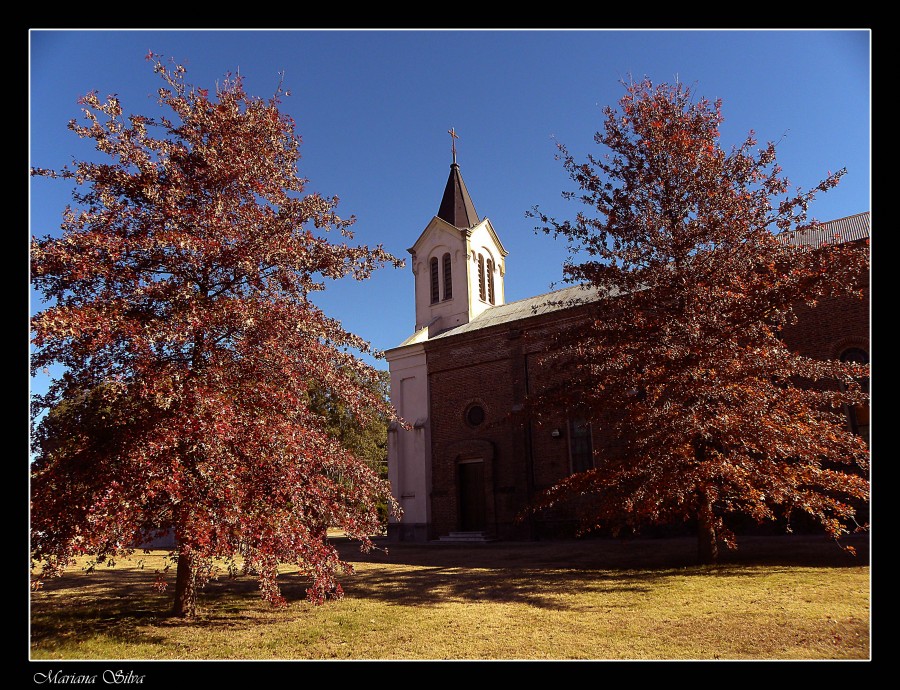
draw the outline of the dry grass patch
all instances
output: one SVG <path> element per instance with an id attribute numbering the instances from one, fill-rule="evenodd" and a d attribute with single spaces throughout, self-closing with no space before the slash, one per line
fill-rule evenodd
<path id="1" fill-rule="evenodd" d="M 152 573 L 163 561 L 162 551 L 145 556 L 142 569 L 135 558 L 88 575 L 76 569 L 32 595 L 31 653 L 33 659 L 863 659 L 869 656 L 869 578 L 867 540 L 854 540 L 860 553 L 855 559 L 818 537 L 749 538 L 719 566 L 691 566 L 696 543 L 689 539 L 618 541 L 596 540 L 476 545 L 390 544 L 387 551 L 361 555 L 352 544 L 337 540 L 345 557 L 353 562 L 357 573 L 344 579 L 346 599 L 315 608 L 303 600 L 306 583 L 294 569 L 285 568 L 279 580 L 291 606 L 283 611 L 273 610 L 259 598 L 253 578 L 213 580 L 202 592 L 200 619 L 190 622 L 169 618 L 170 595 L 151 591 Z"/>

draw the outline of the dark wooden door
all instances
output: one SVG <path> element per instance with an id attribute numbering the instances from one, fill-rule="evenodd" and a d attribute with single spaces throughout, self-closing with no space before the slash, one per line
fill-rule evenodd
<path id="1" fill-rule="evenodd" d="M 475 462 L 465 462 L 459 464 L 460 510 L 460 530 L 465 531 L 478 531 L 485 529 L 484 473 L 482 460 Z"/>

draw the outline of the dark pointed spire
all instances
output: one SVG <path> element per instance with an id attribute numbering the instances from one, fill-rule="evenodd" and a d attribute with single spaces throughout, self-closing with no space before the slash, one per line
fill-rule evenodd
<path id="1" fill-rule="evenodd" d="M 447 132 L 451 135 L 452 153 L 453 158 L 450 168 L 450 174 L 444 192 L 437 216 L 454 226 L 460 228 L 469 228 L 478 224 L 479 219 L 460 172 L 456 159 L 455 139 L 458 138 L 453 128 Z"/>

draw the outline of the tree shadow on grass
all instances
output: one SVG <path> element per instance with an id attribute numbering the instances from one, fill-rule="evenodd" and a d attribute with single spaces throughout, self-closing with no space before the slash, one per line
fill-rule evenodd
<path id="1" fill-rule="evenodd" d="M 573 610 L 585 606 L 569 595 L 647 593 L 660 585 L 665 578 L 705 575 L 736 577 L 757 575 L 760 568 L 781 570 L 799 567 L 856 567 L 868 564 L 868 538 L 864 535 L 846 540 L 858 550 L 855 558 L 822 537 L 753 537 L 739 540 L 739 550 L 722 552 L 719 566 L 696 566 L 696 540 L 683 538 L 634 540 L 589 539 L 552 542 L 500 542 L 473 545 L 385 544 L 387 551 L 377 549 L 365 555 L 356 544 L 340 537 L 333 540 L 344 559 L 356 567 L 357 573 L 339 578 L 349 599 L 378 601 L 399 606 L 436 606 L 450 602 L 523 604 L 542 609 Z M 166 628 L 185 625 L 221 629 L 263 623 L 278 614 L 260 598 L 257 579 L 251 576 L 213 579 L 199 593 L 200 618 L 190 621 L 171 617 L 172 591 L 161 593 L 152 590 L 153 574 L 135 569 L 99 569 L 92 574 L 74 573 L 46 582 L 44 590 L 32 596 L 32 642 L 46 651 L 89 635 L 100 635 L 124 644 L 163 644 Z M 283 596 L 294 606 L 305 600 L 309 580 L 297 572 L 278 576 Z M 606 602 L 615 607 L 616 596 L 609 596 Z"/>
<path id="2" fill-rule="evenodd" d="M 372 599 L 399 606 L 437 606 L 452 602 L 475 604 L 483 603 L 524 604 L 531 607 L 555 610 L 568 610 L 573 608 L 567 595 L 602 594 L 637 594 L 651 591 L 664 573 L 626 573 L 602 574 L 597 571 L 574 570 L 520 569 L 471 570 L 464 568 L 427 567 L 399 573 L 388 567 L 362 571 L 346 579 L 344 589 L 348 597 L 359 599 Z"/>
<path id="3" fill-rule="evenodd" d="M 127 644 L 161 644 L 165 637 L 153 631 L 164 621 L 167 612 L 162 600 L 164 596 L 151 591 L 152 576 L 136 571 L 109 570 L 90 574 L 74 573 L 44 582 L 42 590 L 31 595 L 31 643 L 46 652 L 100 635 Z"/>
<path id="4" fill-rule="evenodd" d="M 89 635 L 127 644 L 163 643 L 166 629 L 183 625 L 223 629 L 263 623 L 280 615 L 261 599 L 256 578 L 249 576 L 213 579 L 198 594 L 199 618 L 191 621 L 170 617 L 171 593 L 152 592 L 152 575 L 136 570 L 100 570 L 90 574 L 72 573 L 48 582 L 32 601 L 32 643 L 46 652 L 57 646 L 66 646 Z M 601 574 L 596 570 L 541 563 L 527 567 L 522 563 L 510 567 L 495 563 L 491 568 L 483 562 L 470 566 L 458 551 L 459 562 L 444 566 L 397 567 L 394 563 L 357 563 L 357 573 L 339 578 L 348 599 L 379 601 L 400 606 L 436 606 L 453 601 L 468 603 L 515 603 L 550 609 L 572 608 L 560 598 L 568 594 L 601 593 L 638 593 L 651 590 L 663 572 L 618 572 Z M 284 598 L 292 605 L 303 603 L 310 580 L 297 572 L 279 575 L 278 581 Z"/>
<path id="5" fill-rule="evenodd" d="M 846 537 L 839 543 L 820 535 L 747 536 L 738 539 L 738 548 L 734 550 L 725 550 L 721 559 L 722 564 L 735 564 L 761 566 L 807 567 L 841 568 L 868 566 L 870 557 L 870 538 L 868 534 L 861 533 Z M 849 551 L 844 547 L 850 547 L 854 551 Z"/>
<path id="6" fill-rule="evenodd" d="M 205 626 L 224 628 L 238 628 L 260 622 L 260 612 L 264 617 L 275 612 L 259 595 L 258 580 L 251 576 L 214 578 L 198 592 L 199 618 L 192 620 L 176 617 L 171 614 L 173 603 L 173 582 L 164 593 L 154 590 L 154 573 L 135 569 L 108 569 L 100 567 L 92 573 L 70 572 L 61 577 L 45 581 L 40 591 L 33 593 L 31 599 L 31 641 L 34 648 L 52 654 L 56 648 L 70 648 L 73 643 L 96 637 L 115 643 L 131 645 L 163 645 L 167 640 L 165 631 L 171 628 Z M 288 586 L 293 598 L 299 599 L 306 595 L 295 591 L 299 585 Z"/>
<path id="7" fill-rule="evenodd" d="M 525 603 L 540 608 L 566 609 L 565 594 L 649 592 L 665 578 L 676 576 L 711 575 L 733 577 L 755 576 L 760 568 L 780 570 L 802 567 L 842 568 L 868 566 L 869 544 L 867 535 L 856 535 L 845 541 L 856 549 L 855 557 L 824 537 L 803 535 L 779 537 L 749 537 L 741 539 L 737 550 L 722 549 L 717 565 L 698 565 L 696 561 L 697 540 L 687 538 L 614 540 L 610 539 L 589 539 L 548 542 L 498 542 L 474 545 L 442 544 L 386 544 L 386 549 L 363 554 L 350 542 L 336 543 L 344 559 L 357 565 L 359 573 L 345 580 L 344 588 L 349 596 L 378 599 L 401 605 L 436 605 L 451 600 L 477 602 Z"/>
<path id="8" fill-rule="evenodd" d="M 676 576 L 709 575 L 739 577 L 755 576 L 760 568 L 781 570 L 800 567 L 860 567 L 868 564 L 868 537 L 860 534 L 847 540 L 857 551 L 856 557 L 820 536 L 750 537 L 741 539 L 737 550 L 722 549 L 718 565 L 696 565 L 696 539 L 686 538 L 616 540 L 597 539 L 533 542 L 496 542 L 485 544 L 419 544 L 379 542 L 381 548 L 362 554 L 355 543 L 339 538 L 333 540 L 343 558 L 357 567 L 357 573 L 341 580 L 348 597 L 379 600 L 398 605 L 432 606 L 452 601 L 470 602 L 521 603 L 540 608 L 567 609 L 566 595 L 601 593 L 649 592 L 665 578 Z M 295 585 L 301 578 L 297 574 L 280 577 L 283 592 L 290 599 L 290 591 L 302 595 L 306 585 Z"/>

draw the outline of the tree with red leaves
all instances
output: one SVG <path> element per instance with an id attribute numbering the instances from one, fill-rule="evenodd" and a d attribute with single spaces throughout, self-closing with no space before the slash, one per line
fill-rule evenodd
<path id="1" fill-rule="evenodd" d="M 603 299 L 582 301 L 589 315 L 580 325 L 561 333 L 555 353 L 548 359 L 566 386 L 545 389 L 533 407 L 593 420 L 606 442 L 595 450 L 595 468 L 569 477 L 542 496 L 538 509 L 575 500 L 586 517 L 585 528 L 637 529 L 642 525 L 697 521 L 699 561 L 716 561 L 719 545 L 736 545 L 728 520 L 739 514 L 763 522 L 805 512 L 836 539 L 855 526 L 856 507 L 868 500 L 868 443 L 848 431 L 844 406 L 867 403 L 867 392 L 859 383 L 868 377 L 868 364 L 813 360 L 791 351 L 779 337 L 782 327 L 795 321 L 794 307 L 839 295 L 863 297 L 868 279 L 868 245 L 835 244 L 819 251 L 785 241 L 786 234 L 816 227 L 807 210 L 815 195 L 835 186 L 845 171 L 831 174 L 813 190 L 792 190 L 778 167 L 773 143 L 758 149 L 753 132 L 728 154 L 720 146 L 721 103 L 696 98 L 682 84 L 656 86 L 646 81 L 628 84 L 617 109 L 606 107 L 604 129 L 594 137 L 609 153 L 578 162 L 560 145 L 560 158 L 579 191 L 564 194 L 587 207 L 572 220 L 557 220 L 533 209 L 541 231 L 566 239 L 571 252 L 564 267 L 566 281 L 594 287 Z"/>
<path id="2" fill-rule="evenodd" d="M 80 161 L 59 171 L 34 169 L 31 174 L 75 181 L 74 206 L 65 209 L 62 235 L 31 240 L 32 283 L 49 305 L 32 318 L 33 371 L 60 364 L 64 372 L 33 403 L 33 458 L 31 480 L 31 542 L 33 562 L 43 564 L 38 578 L 56 575 L 78 555 L 89 554 L 102 564 L 161 534 L 174 533 L 177 568 L 173 614 L 194 617 L 197 595 L 218 557 L 257 575 L 263 596 L 275 605 L 286 604 L 275 581 L 279 563 L 294 563 L 311 579 L 307 597 L 317 603 L 343 592 L 335 577 L 349 568 L 326 538 L 327 527 L 339 527 L 368 550 L 379 528 L 378 504 L 398 512 L 387 482 L 332 434 L 326 412 L 310 401 L 324 392 L 360 423 L 394 414 L 379 391 L 379 373 L 354 354 L 374 351 L 315 306 L 309 297 L 329 279 L 366 279 L 378 266 L 402 264 L 380 247 L 352 246 L 352 222 L 336 215 L 337 199 L 304 192 L 306 181 L 298 176 L 299 143 L 292 119 L 281 112 L 282 87 L 268 100 L 249 97 L 239 76 L 228 76 L 214 94 L 185 83 L 185 69 L 147 55 L 165 84 L 158 91 L 160 108 L 174 117 L 124 116 L 119 99 L 90 93 L 81 100 L 84 122 L 71 121 L 70 130 L 93 143 L 105 162 Z M 330 230 L 343 236 L 339 243 L 328 238 Z"/>

